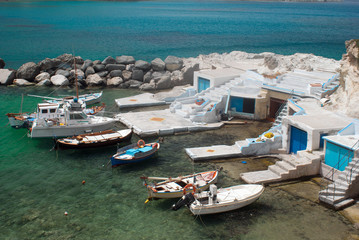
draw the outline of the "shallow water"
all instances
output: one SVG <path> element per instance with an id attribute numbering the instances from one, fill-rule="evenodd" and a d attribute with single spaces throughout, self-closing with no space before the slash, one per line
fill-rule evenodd
<path id="1" fill-rule="evenodd" d="M 235 126 L 227 126 L 219 130 L 198 133 L 186 135 L 166 136 L 157 157 L 141 164 L 123 166 L 113 169 L 107 166 L 110 156 L 115 153 L 116 147 L 86 150 L 49 151 L 54 146 L 51 139 L 27 139 L 25 129 L 13 129 L 7 126 L 7 118 L 3 115 L 8 112 L 17 112 L 20 105 L 22 92 L 35 93 L 34 88 L 0 87 L 0 99 L 2 103 L 0 110 L 1 137 L 0 166 L 0 239 L 191 239 L 342 239 L 355 231 L 351 224 L 339 214 L 312 202 L 292 195 L 280 189 L 267 187 L 260 199 L 253 204 L 236 211 L 204 217 L 193 217 L 186 208 L 175 212 L 169 209 L 176 200 L 158 200 L 143 204 L 147 197 L 146 191 L 139 177 L 143 175 L 152 176 L 176 176 L 215 168 L 221 166 L 221 161 L 193 163 L 184 152 L 185 147 L 205 146 L 212 144 L 233 144 L 235 140 L 258 136 L 262 132 L 268 129 L 269 123 L 257 123 Z M 232 170 L 224 168 L 219 177 L 218 185 L 223 187 L 242 183 L 237 176 L 243 169 L 263 169 L 275 159 L 264 159 L 246 158 L 246 164 L 242 163 L 243 159 L 237 159 Z M 115 98 L 137 94 L 135 90 L 106 89 L 104 93 L 104 100 L 111 112 L 118 111 L 113 103 Z M 23 109 L 30 111 L 40 99 L 25 97 Z M 36 93 L 45 95 L 52 90 L 44 89 Z M 60 90 L 59 94 L 70 94 L 73 90 Z M 135 135 L 132 142 L 139 140 Z M 156 138 L 144 139 L 150 142 Z M 63 215 L 66 210 L 68 215 Z"/>

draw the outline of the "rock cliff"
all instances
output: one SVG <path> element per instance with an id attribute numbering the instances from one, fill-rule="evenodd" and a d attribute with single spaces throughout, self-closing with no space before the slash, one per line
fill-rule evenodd
<path id="1" fill-rule="evenodd" d="M 346 45 L 347 53 L 343 55 L 341 62 L 340 71 L 340 86 L 338 90 L 330 97 L 332 103 L 328 105 L 328 109 L 339 112 L 343 113 L 348 116 L 356 118 L 359 118 L 359 54 L 359 39 L 346 41 Z"/>

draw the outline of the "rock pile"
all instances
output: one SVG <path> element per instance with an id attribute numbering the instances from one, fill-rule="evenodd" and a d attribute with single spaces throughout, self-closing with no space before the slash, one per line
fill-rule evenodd
<path id="1" fill-rule="evenodd" d="M 142 90 L 159 90 L 166 89 L 181 85 L 193 84 L 193 72 L 199 70 L 199 64 L 184 65 L 183 59 L 173 56 L 169 56 L 164 60 L 157 58 L 150 62 L 138 60 L 131 56 L 118 56 L 114 58 L 110 56 L 106 57 L 103 61 L 98 60 L 94 61 L 88 59 L 84 60 L 78 56 L 74 57 L 70 54 L 64 54 L 53 59 L 47 58 L 38 63 L 30 62 L 23 64 L 18 70 L 4 69 L 5 62 L 0 58 L 0 84 L 7 85 L 13 84 L 21 86 L 36 85 L 41 86 L 45 85 L 48 86 L 52 85 L 57 86 L 74 86 L 76 77 L 79 87 L 96 86 L 106 86 L 124 88 L 138 88 Z"/>

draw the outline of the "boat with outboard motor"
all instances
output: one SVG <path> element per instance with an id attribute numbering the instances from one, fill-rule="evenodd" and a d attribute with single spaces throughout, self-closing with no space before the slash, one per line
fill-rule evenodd
<path id="1" fill-rule="evenodd" d="M 75 99 L 72 101 L 66 102 L 62 105 L 58 103 L 39 103 L 37 108 L 36 117 L 30 130 L 29 136 L 32 138 L 45 137 L 63 137 L 84 134 L 112 129 L 117 120 L 109 117 L 93 116 L 87 115 L 85 111 L 85 104 L 81 101 Z"/>
<path id="2" fill-rule="evenodd" d="M 260 197 L 264 190 L 264 186 L 257 184 L 245 184 L 233 186 L 225 188 L 221 188 L 217 190 L 217 186 L 213 184 L 214 185 L 210 185 L 210 190 L 194 194 L 190 193 L 185 195 L 175 204 L 172 207 L 173 210 L 177 210 L 183 206 L 187 206 L 194 215 L 203 215 L 220 213 L 234 210 L 248 205 L 254 202 Z"/>
<path id="3" fill-rule="evenodd" d="M 209 187 L 210 184 L 216 183 L 218 176 L 219 170 L 214 170 L 210 171 L 202 172 L 184 176 L 180 176 L 175 178 L 153 177 L 144 177 L 146 176 L 139 177 L 145 181 L 145 185 L 147 189 L 149 194 L 148 199 L 157 198 L 179 198 L 188 192 L 192 193 L 193 192 L 205 190 Z M 157 183 L 148 184 L 145 180 L 165 180 Z"/>

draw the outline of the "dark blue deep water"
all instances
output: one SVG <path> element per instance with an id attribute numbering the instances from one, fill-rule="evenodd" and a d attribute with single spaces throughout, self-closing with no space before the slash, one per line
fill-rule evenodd
<path id="1" fill-rule="evenodd" d="M 16 68 L 28 61 L 36 62 L 48 57 L 52 58 L 65 53 L 73 53 L 94 60 L 101 60 L 108 56 L 132 55 L 137 59 L 150 61 L 157 57 L 164 59 L 169 55 L 184 57 L 194 57 L 215 52 L 223 53 L 237 50 L 249 52 L 274 52 L 279 54 L 310 53 L 339 60 L 345 51 L 345 41 L 359 36 L 359 3 L 355 1 L 347 1 L 336 3 L 312 3 L 209 1 L 183 1 L 109 2 L 83 1 L 23 2 L 0 2 L 0 57 L 6 61 L 8 67 Z"/>

